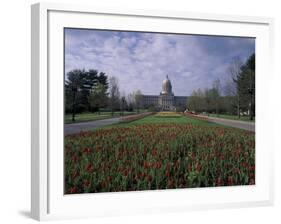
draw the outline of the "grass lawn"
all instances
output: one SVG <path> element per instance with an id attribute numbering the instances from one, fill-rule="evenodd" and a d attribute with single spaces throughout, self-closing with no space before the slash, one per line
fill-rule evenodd
<path id="1" fill-rule="evenodd" d="M 255 121 L 255 117 L 253 120 L 250 120 L 249 116 L 242 116 L 241 115 L 240 120 L 237 115 L 233 115 L 221 114 L 210 114 L 208 115 L 212 117 L 225 118 L 223 119 L 237 120 L 246 121 L 253 122 Z"/>
<path id="2" fill-rule="evenodd" d="M 111 112 L 100 112 L 100 114 L 99 115 L 96 111 L 95 113 L 84 113 L 76 114 L 75 117 L 75 122 L 72 121 L 72 114 L 66 114 L 65 117 L 65 124 L 71 123 L 75 123 L 89 121 L 99 120 L 103 119 L 112 118 Z M 131 112 L 125 111 L 124 114 L 125 115 L 135 114 L 137 112 Z M 113 116 L 114 117 L 118 117 L 120 116 L 120 112 L 115 112 Z"/>
<path id="3" fill-rule="evenodd" d="M 149 124 L 196 124 L 209 126 L 212 125 L 212 126 L 215 124 L 204 121 L 202 121 L 190 118 L 184 116 L 176 117 L 159 117 L 151 115 L 139 120 L 134 121 L 128 124 L 129 125 Z"/>
<path id="4" fill-rule="evenodd" d="M 223 127 L 223 125 L 218 124 L 210 122 L 199 120 L 184 116 L 179 114 L 181 116 L 175 117 L 174 115 L 165 117 L 166 116 L 159 116 L 156 114 L 157 115 L 152 115 L 145 117 L 141 119 L 130 122 L 120 123 L 104 127 L 102 128 L 121 127 L 126 127 L 142 125 L 149 124 L 172 124 L 170 125 L 177 124 L 190 124 L 206 126 L 213 127 Z"/>

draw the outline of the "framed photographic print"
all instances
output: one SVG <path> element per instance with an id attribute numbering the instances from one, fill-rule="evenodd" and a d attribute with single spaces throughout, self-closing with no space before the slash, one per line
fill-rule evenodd
<path id="1" fill-rule="evenodd" d="M 80 6 L 39 3 L 32 6 L 32 197 L 32 217 L 39 220 L 64 218 L 93 217 L 197 209 L 270 205 L 273 201 L 273 175 L 267 91 L 270 87 L 271 69 L 272 32 L 273 20 L 268 18 L 177 12 L 99 9 Z"/>

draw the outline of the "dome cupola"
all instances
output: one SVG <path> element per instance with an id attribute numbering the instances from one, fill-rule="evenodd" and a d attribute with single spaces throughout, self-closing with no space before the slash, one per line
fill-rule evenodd
<path id="1" fill-rule="evenodd" d="M 169 78 L 167 74 L 166 79 L 163 80 L 162 85 L 162 89 L 161 94 L 164 95 L 170 95 L 174 94 L 172 93 L 172 89 L 171 80 L 170 82 Z"/>

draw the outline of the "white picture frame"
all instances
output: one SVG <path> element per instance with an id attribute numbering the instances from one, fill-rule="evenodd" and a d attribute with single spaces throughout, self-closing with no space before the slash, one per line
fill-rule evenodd
<path id="1" fill-rule="evenodd" d="M 31 175 L 32 179 L 31 188 L 31 213 L 33 218 L 39 220 L 45 220 L 67 218 L 96 217 L 144 213 L 184 211 L 195 209 L 259 206 L 272 205 L 273 201 L 273 160 L 272 143 L 270 139 L 270 126 L 271 118 L 267 114 L 266 106 L 268 101 L 267 91 L 271 85 L 272 70 L 273 28 L 274 21 L 270 18 L 179 12 L 109 9 L 99 9 L 89 6 L 40 3 L 31 6 L 32 48 L 32 124 Z M 63 81 L 63 27 L 92 28 L 120 30 L 151 31 L 216 35 L 247 36 L 256 37 L 257 85 L 256 152 L 256 185 L 252 186 L 221 187 L 214 188 L 168 190 L 137 192 L 109 193 L 74 195 L 64 195 L 62 174 L 63 160 L 63 103 L 62 99 Z"/>

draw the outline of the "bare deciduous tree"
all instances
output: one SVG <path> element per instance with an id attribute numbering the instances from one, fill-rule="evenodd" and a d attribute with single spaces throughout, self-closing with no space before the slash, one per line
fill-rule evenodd
<path id="1" fill-rule="evenodd" d="M 89 97 L 89 103 L 91 107 L 96 109 L 97 110 L 99 115 L 100 115 L 100 108 L 105 107 L 107 102 L 107 96 L 106 89 L 104 85 L 100 83 L 97 83 L 95 87 L 91 90 Z"/>
<path id="2" fill-rule="evenodd" d="M 231 64 L 228 69 L 228 72 L 230 76 L 229 82 L 227 84 L 226 88 L 227 95 L 231 96 L 235 96 L 236 100 L 235 104 L 237 109 L 237 115 L 240 119 L 240 100 L 241 102 L 239 91 L 237 91 L 238 87 L 238 78 L 241 71 L 241 68 L 243 64 L 241 59 L 237 57 L 238 58 L 234 58 Z"/>
<path id="3" fill-rule="evenodd" d="M 221 91 L 221 86 L 220 79 L 216 79 L 213 83 L 213 93 L 212 95 L 215 108 L 216 113 L 218 116 L 219 112 L 220 101 Z"/>
<path id="4" fill-rule="evenodd" d="M 115 77 L 113 76 L 109 78 L 109 95 L 110 107 L 112 116 L 114 115 L 114 111 L 119 108 L 119 104 L 120 96 L 119 86 L 118 79 Z"/>
<path id="5" fill-rule="evenodd" d="M 137 113 L 139 113 L 139 109 L 143 106 L 141 105 L 142 103 L 142 94 L 140 90 L 137 90 L 137 91 L 133 93 L 134 97 L 135 105 L 136 105 Z"/>

